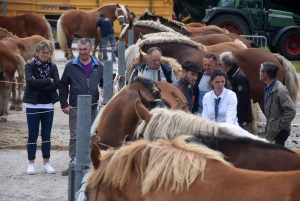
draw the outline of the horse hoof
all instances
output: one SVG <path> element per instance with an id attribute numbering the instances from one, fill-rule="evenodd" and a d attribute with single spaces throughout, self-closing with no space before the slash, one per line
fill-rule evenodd
<path id="1" fill-rule="evenodd" d="M 16 109 L 14 110 L 18 111 L 22 111 L 22 107 L 16 107 Z"/>
<path id="2" fill-rule="evenodd" d="M 10 105 L 9 110 L 15 110 L 17 108 L 15 106 L 11 106 Z"/>
<path id="3" fill-rule="evenodd" d="M 5 118 L 1 117 L 0 122 L 6 122 L 7 120 L 7 118 Z"/>

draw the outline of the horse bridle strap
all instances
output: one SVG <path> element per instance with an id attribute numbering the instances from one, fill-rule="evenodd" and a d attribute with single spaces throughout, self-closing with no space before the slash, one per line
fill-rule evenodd
<path id="1" fill-rule="evenodd" d="M 120 10 L 124 11 L 121 9 L 123 8 L 117 8 L 115 11 L 115 15 L 117 19 L 122 18 L 124 18 L 124 15 L 120 15 L 119 17 L 118 12 Z M 123 12 L 123 14 L 124 14 L 124 13 Z"/>

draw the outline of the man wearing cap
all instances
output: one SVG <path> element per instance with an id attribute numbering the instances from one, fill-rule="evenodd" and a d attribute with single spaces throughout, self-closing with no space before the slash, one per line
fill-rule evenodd
<path id="1" fill-rule="evenodd" d="M 201 70 L 201 69 L 198 65 L 198 64 L 192 61 L 185 61 L 182 65 L 182 77 L 172 84 L 175 86 L 183 93 L 187 100 L 189 105 L 189 109 L 191 113 L 199 112 L 197 110 L 193 111 L 193 106 L 195 101 L 195 97 L 193 93 L 193 86 L 197 79 Z M 195 104 L 197 104 L 197 99 L 196 102 Z"/>

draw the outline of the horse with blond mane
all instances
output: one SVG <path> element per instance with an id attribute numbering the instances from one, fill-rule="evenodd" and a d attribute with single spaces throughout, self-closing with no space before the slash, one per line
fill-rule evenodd
<path id="1" fill-rule="evenodd" d="M 171 141 L 163 140 L 159 140 L 155 142 L 151 142 L 144 140 L 139 140 L 123 146 L 116 150 L 100 151 L 99 147 L 94 144 L 91 150 L 92 169 L 87 181 L 87 187 L 85 191 L 88 200 L 93 201 L 108 200 L 112 199 L 116 201 L 127 200 L 143 201 L 164 200 L 190 200 L 192 201 L 201 199 L 205 201 L 218 200 L 231 200 L 242 199 L 246 201 L 259 200 L 273 201 L 274 200 L 280 200 L 298 201 L 300 194 L 300 182 L 298 178 L 300 177 L 300 171 L 286 172 L 264 172 L 244 170 L 235 168 L 229 163 L 225 161 L 221 153 L 210 149 L 203 145 L 193 142 L 188 142 L 193 137 L 187 136 L 180 136 Z M 273 192 L 269 192 L 271 186 Z"/>
<path id="2" fill-rule="evenodd" d="M 93 56 L 95 57 L 95 53 L 101 38 L 97 33 L 96 24 L 100 17 L 100 13 L 104 14 L 108 18 L 113 22 L 116 20 L 118 20 L 120 24 L 123 24 L 125 20 L 125 16 L 127 16 L 129 11 L 126 7 L 120 4 L 114 3 L 116 4 L 107 4 L 91 12 L 85 12 L 78 10 L 69 10 L 63 13 L 59 19 L 57 23 L 57 33 L 58 41 L 62 50 L 65 52 L 65 57 L 68 59 L 73 59 L 74 57 L 71 47 L 72 46 L 72 42 L 75 36 L 78 37 L 93 38 L 95 39 L 94 44 Z M 102 58 L 102 53 L 101 48 L 98 55 L 98 59 L 101 60 Z"/>

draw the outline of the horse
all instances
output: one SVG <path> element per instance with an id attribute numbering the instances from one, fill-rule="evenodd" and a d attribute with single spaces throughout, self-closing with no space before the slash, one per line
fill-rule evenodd
<path id="1" fill-rule="evenodd" d="M 126 81 L 128 81 L 135 67 L 141 64 L 146 62 L 146 53 L 142 52 L 140 52 L 140 48 L 136 45 L 130 45 L 125 51 L 125 56 L 126 70 L 127 72 L 126 77 Z M 177 80 L 181 77 L 182 73 L 182 68 L 181 64 L 179 64 L 177 60 L 169 57 L 166 57 L 162 56 L 161 59 L 161 63 L 165 64 L 171 67 L 172 67 L 173 72 L 176 79 Z"/>
<path id="2" fill-rule="evenodd" d="M 36 52 L 36 46 L 42 41 L 46 41 L 50 44 L 51 48 L 50 54 L 51 56 L 51 61 L 54 61 L 55 57 L 54 56 L 54 48 L 55 50 L 53 43 L 45 38 L 39 35 L 35 35 L 27 37 L 21 38 L 4 29 L 0 27 L 0 39 L 2 39 L 8 37 L 9 37 L 20 40 L 25 46 L 25 47 L 27 54 L 26 58 L 23 57 L 25 60 L 33 58 Z"/>
<path id="3" fill-rule="evenodd" d="M 104 108 L 98 120 L 97 128 L 97 132 L 101 139 L 101 149 L 106 149 L 109 147 L 117 147 L 125 140 L 133 140 L 133 134 L 139 122 L 139 119 L 134 108 L 135 102 L 138 98 L 148 110 L 161 105 L 171 108 L 177 106 L 178 101 L 181 109 L 188 113 L 187 102 L 185 97 L 180 90 L 173 85 L 164 81 L 154 82 L 148 79 L 138 77 L 132 84 L 128 85 L 123 88 L 114 96 L 109 101 Z"/>
<path id="4" fill-rule="evenodd" d="M 267 62 L 271 62 L 278 66 L 279 70 L 277 74 L 277 79 L 284 84 L 287 88 L 291 97 L 294 103 L 296 102 L 297 96 L 299 89 L 299 83 L 295 69 L 291 63 L 283 57 L 279 55 L 275 55 L 259 48 L 250 48 L 246 49 L 243 49 L 232 51 L 236 59 L 239 66 L 245 73 L 249 82 L 250 88 L 251 97 L 255 103 L 258 101 L 260 108 L 264 108 L 264 83 L 259 81 L 258 74 L 261 63 Z M 152 41 L 148 40 L 147 44 L 142 41 L 139 45 L 142 51 L 146 52 L 149 48 L 154 47 L 159 47 L 165 56 L 171 57 L 176 59 L 179 63 L 183 63 L 187 60 L 191 60 L 197 62 L 200 67 L 203 67 L 203 60 L 204 56 L 209 53 L 203 50 L 185 43 L 180 43 L 175 37 L 174 40 L 175 41 L 166 43 L 162 40 L 158 43 L 158 39 L 153 39 Z M 212 52 L 219 58 L 220 52 Z M 171 39 L 166 39 L 169 41 Z"/>
<path id="5" fill-rule="evenodd" d="M 126 200 L 146 201 L 159 200 L 200 200 L 235 200 L 239 197 L 246 201 L 259 200 L 273 201 L 274 200 L 286 200 L 295 201 L 299 199 L 300 193 L 298 189 L 300 188 L 300 171 L 276 172 L 268 172 L 245 170 L 236 168 L 226 161 L 221 153 L 210 149 L 205 146 L 198 143 L 187 143 L 192 138 L 188 136 L 180 136 L 171 141 L 163 140 L 159 140 L 155 142 L 150 142 L 146 140 L 139 140 L 123 146 L 116 150 L 101 151 L 97 145 L 93 144 L 90 155 L 92 163 L 92 168 L 90 174 L 87 179 L 87 187 L 85 191 L 88 200 L 98 201 L 103 200 L 113 200 L 117 201 Z M 273 190 L 269 193 L 271 187 Z"/>
<path id="6" fill-rule="evenodd" d="M 268 142 L 263 138 L 258 137 L 235 125 L 222 122 L 222 123 L 215 122 L 207 120 L 205 118 L 190 114 L 184 112 L 179 110 L 168 110 L 164 108 L 155 108 L 149 112 L 141 102 L 137 101 L 135 106 L 137 115 L 141 118 L 141 123 L 137 127 L 135 131 L 134 135 L 136 139 L 142 135 L 146 139 L 152 141 L 159 139 L 171 140 L 181 135 L 193 135 L 200 132 L 206 135 L 212 135 L 217 136 L 222 135 L 234 137 L 246 137 L 265 142 Z"/>
<path id="7" fill-rule="evenodd" d="M 128 14 L 129 10 L 124 6 L 120 4 L 107 4 L 91 12 L 85 12 L 77 10 L 69 10 L 63 13 L 60 17 L 57 23 L 57 35 L 60 46 L 65 53 L 65 57 L 68 59 L 73 59 L 74 57 L 71 47 L 72 46 L 72 42 L 75 36 L 80 37 L 95 38 L 94 45 L 94 49 L 92 55 L 94 56 L 101 37 L 97 33 L 96 24 L 100 17 L 100 13 L 102 13 L 113 22 L 118 19 L 119 23 L 123 25 L 125 18 Z M 101 48 L 98 55 L 98 59 L 101 60 L 102 56 Z"/>
<path id="8" fill-rule="evenodd" d="M 274 144 L 266 143 L 248 138 L 236 138 L 224 136 L 206 136 L 196 133 L 190 141 L 202 144 L 214 150 L 219 151 L 225 156 L 225 160 L 233 164 L 237 168 L 252 170 L 269 171 L 287 171 L 300 170 L 300 156 L 293 151 L 281 146 Z"/>
<path id="9" fill-rule="evenodd" d="M 18 82 L 20 83 L 18 89 L 19 89 L 18 98 L 16 98 L 16 94 L 14 90 L 13 91 L 13 96 L 12 103 L 16 108 L 16 110 L 22 110 L 21 89 L 24 82 L 24 66 L 22 62 L 23 58 L 20 55 L 16 54 L 12 51 L 4 44 L 0 40 L 0 122 L 4 122 L 7 121 L 8 111 L 8 107 L 9 97 L 11 82 L 15 81 L 15 77 L 14 76 L 16 71 L 18 71 L 19 76 L 18 77 Z"/>
<path id="10" fill-rule="evenodd" d="M 21 38 L 28 37 L 34 35 L 39 35 L 49 40 L 53 43 L 53 39 L 52 30 L 50 25 L 47 21 L 46 19 L 37 16 L 33 14 L 27 13 L 29 14 L 25 14 L 16 16 L 0 16 L 0 27 L 4 28 Z"/>

